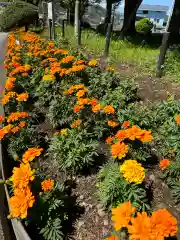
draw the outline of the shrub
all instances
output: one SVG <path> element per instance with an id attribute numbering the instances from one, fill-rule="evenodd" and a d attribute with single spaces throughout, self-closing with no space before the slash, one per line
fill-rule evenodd
<path id="1" fill-rule="evenodd" d="M 136 31 L 140 33 L 146 34 L 150 33 L 153 27 L 153 24 L 149 19 L 145 18 L 143 19 L 142 19 L 136 23 Z"/>
<path id="2" fill-rule="evenodd" d="M 19 24 L 23 25 L 23 23 L 28 23 L 32 22 L 32 19 L 35 19 L 37 16 L 37 7 L 32 4 L 21 1 L 16 1 L 14 2 L 13 2 L 9 5 L 6 8 L 0 16 L 0 28 L 3 30 L 9 30 Z"/>
<path id="3" fill-rule="evenodd" d="M 64 132 L 59 133 L 55 134 L 51 141 L 49 148 L 49 154 L 52 154 L 53 159 L 58 163 L 60 169 L 64 170 L 65 171 L 70 171 L 71 173 L 75 173 L 82 170 L 86 167 L 92 165 L 94 161 L 94 157 L 98 155 L 97 150 L 97 142 L 94 141 L 88 138 L 85 131 L 77 129 L 75 129 L 69 130 L 69 129 Z"/>
<path id="4" fill-rule="evenodd" d="M 130 200 L 133 205 L 136 206 L 137 210 L 150 210 L 150 206 L 149 206 L 147 198 L 145 189 L 142 185 L 132 184 L 128 183 L 122 176 L 120 173 L 119 165 L 118 164 L 113 162 L 109 162 L 100 170 L 97 179 L 97 184 L 98 188 L 97 193 L 98 198 L 103 206 L 105 207 L 109 207 L 110 208 L 118 206 L 118 204 L 122 203 L 126 201 Z"/>

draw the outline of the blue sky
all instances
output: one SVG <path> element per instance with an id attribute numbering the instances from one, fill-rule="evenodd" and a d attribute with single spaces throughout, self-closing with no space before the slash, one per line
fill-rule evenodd
<path id="1" fill-rule="evenodd" d="M 144 4 L 159 5 L 166 5 L 170 7 L 172 5 L 172 1 L 174 0 L 143 0 L 142 4 L 143 2 Z M 101 4 L 104 8 L 106 6 L 105 1 Z M 120 7 L 120 11 L 122 12 L 122 4 Z M 122 3 L 123 5 L 124 0 Z"/>
<path id="2" fill-rule="evenodd" d="M 143 3 L 149 4 L 154 5 L 152 4 L 157 5 L 164 5 L 171 6 L 172 2 L 172 0 L 144 0 Z"/>

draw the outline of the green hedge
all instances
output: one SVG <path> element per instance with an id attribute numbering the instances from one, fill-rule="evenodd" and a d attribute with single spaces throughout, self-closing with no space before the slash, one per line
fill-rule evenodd
<path id="1" fill-rule="evenodd" d="M 146 34 L 150 33 L 153 27 L 153 24 L 149 19 L 145 18 L 143 19 L 142 19 L 136 23 L 136 31 L 141 33 Z"/>
<path id="2" fill-rule="evenodd" d="M 8 5 L 5 10 L 0 16 L 0 29 L 3 31 L 7 31 L 14 27 L 18 25 L 22 25 L 32 23 L 34 19 L 38 16 L 37 8 L 35 5 L 31 4 L 22 1 L 18 1 L 16 2 L 12 2 L 12 4 Z"/>

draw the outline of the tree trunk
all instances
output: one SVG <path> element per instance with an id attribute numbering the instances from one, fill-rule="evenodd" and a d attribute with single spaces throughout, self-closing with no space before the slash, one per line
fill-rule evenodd
<path id="1" fill-rule="evenodd" d="M 105 25 L 106 25 L 111 22 L 112 7 L 112 1 L 106 0 L 106 9 L 105 22 L 104 20 Z"/>
<path id="2" fill-rule="evenodd" d="M 121 32 L 122 36 L 135 33 L 136 32 L 135 28 L 136 14 L 137 10 L 139 7 L 142 1 L 143 0 L 125 0 L 124 15 L 124 19 L 123 26 Z"/>

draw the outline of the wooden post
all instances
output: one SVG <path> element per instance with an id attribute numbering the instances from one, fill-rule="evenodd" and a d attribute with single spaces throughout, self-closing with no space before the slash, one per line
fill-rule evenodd
<path id="1" fill-rule="evenodd" d="M 106 40 L 104 54 L 105 57 L 108 57 L 109 51 L 110 42 L 111 38 L 112 24 L 113 23 L 108 23 L 107 33 L 106 36 Z"/>
<path id="2" fill-rule="evenodd" d="M 64 39 L 65 35 L 65 19 L 63 19 L 62 22 L 62 36 Z"/>
<path id="3" fill-rule="evenodd" d="M 165 59 L 166 52 L 168 47 L 168 41 L 170 33 L 171 32 L 165 32 L 163 35 L 162 43 L 160 48 L 160 52 L 157 64 L 157 68 L 156 75 L 157 77 L 161 77 L 162 75 L 162 67 L 164 63 Z"/>
<path id="4" fill-rule="evenodd" d="M 76 0 L 75 7 L 75 23 L 74 21 L 75 29 L 75 33 L 76 45 L 79 46 L 81 44 L 80 39 L 81 41 L 80 30 L 80 18 L 79 20 L 80 16 L 80 0 Z"/>
<path id="5" fill-rule="evenodd" d="M 52 40 L 52 20 L 50 19 L 48 19 L 49 25 L 49 39 Z"/>
<path id="6" fill-rule="evenodd" d="M 55 5 L 54 0 L 52 0 L 52 38 L 54 41 L 56 37 L 55 24 Z"/>
<path id="7" fill-rule="evenodd" d="M 169 28 L 172 16 L 174 9 L 175 4 L 175 0 L 172 0 L 172 4 L 170 13 L 168 19 L 166 27 L 165 32 L 163 35 L 162 43 L 160 48 L 160 52 L 157 64 L 156 75 L 157 77 L 161 77 L 162 75 L 162 68 L 165 60 L 165 56 L 168 48 L 168 40 L 170 35 Z"/>

